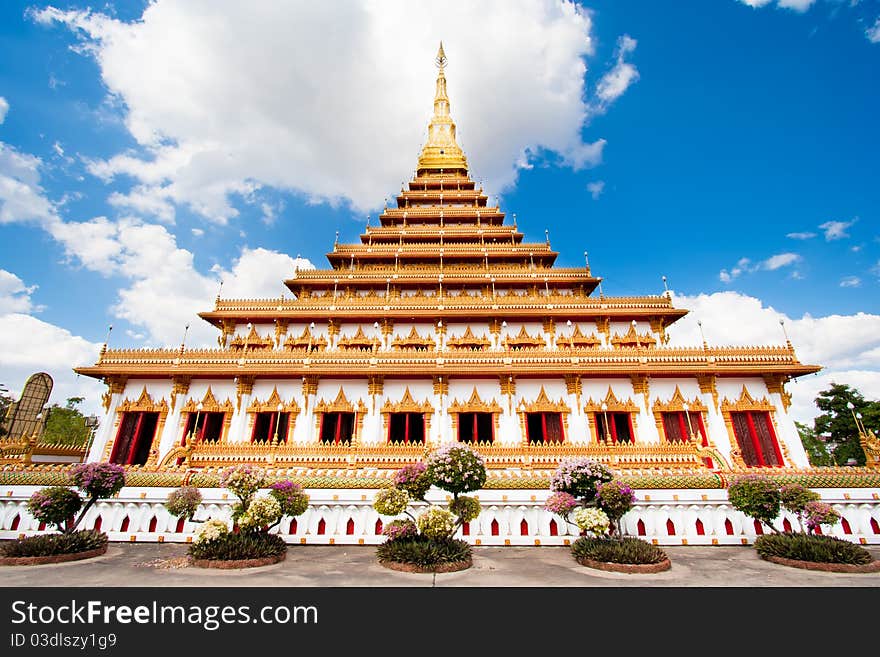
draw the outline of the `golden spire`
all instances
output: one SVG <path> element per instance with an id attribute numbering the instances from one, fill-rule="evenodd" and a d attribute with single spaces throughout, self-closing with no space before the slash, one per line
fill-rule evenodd
<path id="1" fill-rule="evenodd" d="M 466 170 L 467 166 L 466 158 L 456 140 L 456 127 L 450 116 L 450 106 L 446 88 L 446 80 L 444 72 L 447 61 L 441 41 L 435 62 L 439 70 L 436 85 L 434 104 L 434 113 L 428 128 L 428 139 L 419 157 L 418 170 L 429 169 L 442 169 L 448 171 L 459 169 Z"/>

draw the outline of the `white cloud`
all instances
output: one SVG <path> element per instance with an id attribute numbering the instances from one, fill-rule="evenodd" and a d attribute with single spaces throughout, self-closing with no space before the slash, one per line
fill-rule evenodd
<path id="1" fill-rule="evenodd" d="M 639 79 L 639 74 L 635 66 L 625 61 L 625 57 L 634 51 L 637 44 L 636 40 L 627 35 L 624 35 L 618 39 L 616 55 L 617 60 L 613 68 L 601 78 L 597 86 L 596 93 L 599 100 L 599 107 L 603 110 L 620 96 L 635 82 Z"/>
<path id="2" fill-rule="evenodd" d="M 90 342 L 64 329 L 26 314 L 12 312 L 0 315 L 0 371 L 3 377 L 2 381 L 17 399 L 27 378 L 35 372 L 47 372 L 55 380 L 49 402 L 63 405 L 68 397 L 81 396 L 87 398 L 80 410 L 88 414 L 101 414 L 100 396 L 104 389 L 101 383 L 93 379 L 76 375 L 71 368 L 80 365 L 91 365 L 97 361 L 101 344 Z"/>
<path id="3" fill-rule="evenodd" d="M 828 388 L 831 382 L 848 383 L 858 388 L 867 398 L 880 399 L 880 315 L 861 313 L 850 315 L 833 315 L 815 318 L 808 314 L 796 319 L 792 319 L 763 304 L 759 299 L 734 292 L 722 292 L 709 295 L 685 296 L 674 295 L 675 305 L 692 311 L 669 329 L 672 345 L 700 345 L 701 337 L 697 321 L 701 319 L 706 338 L 710 345 L 783 345 L 785 339 L 779 320 L 785 320 L 785 328 L 801 362 L 823 366 L 823 370 L 817 375 L 803 377 L 790 384 L 787 389 L 793 394 L 793 404 L 790 413 L 797 421 L 810 422 L 818 412 L 813 401 L 819 391 Z"/>
<path id="4" fill-rule="evenodd" d="M 872 43 L 880 43 L 880 17 L 878 17 L 874 24 L 866 30 L 866 36 L 868 40 Z"/>
<path id="5" fill-rule="evenodd" d="M 815 0 L 777 0 L 777 6 L 781 8 L 790 9 L 797 12 L 804 12 L 812 6 L 815 2 Z M 739 0 L 744 4 L 756 8 L 764 7 L 772 2 L 772 0 Z"/>
<path id="6" fill-rule="evenodd" d="M 794 232 L 793 233 L 789 233 L 785 236 L 792 239 L 805 240 L 814 238 L 817 234 L 813 232 Z"/>
<path id="7" fill-rule="evenodd" d="M 840 283 L 840 287 L 859 287 L 861 284 L 861 279 L 856 276 L 848 276 L 841 279 Z"/>
<path id="8" fill-rule="evenodd" d="M 848 237 L 850 235 L 846 233 L 846 229 L 853 225 L 856 221 L 855 219 L 849 222 L 835 221 L 830 221 L 823 223 L 818 227 L 824 231 L 824 236 L 826 241 L 832 241 Z"/>
<path id="9" fill-rule="evenodd" d="M 0 124 L 4 123 L 9 107 L 8 101 L 4 97 L 0 96 Z"/>
<path id="10" fill-rule="evenodd" d="M 231 0 L 157 0 L 149 4 L 140 19 L 129 24 L 103 14 L 50 8 L 31 13 L 41 24 L 62 23 L 77 33 L 99 64 L 103 81 L 125 110 L 125 124 L 141 148 L 91 165 L 92 172 L 108 179 L 126 175 L 134 180 L 136 197 L 127 206 L 142 209 L 148 196 L 163 211 L 159 201 L 185 205 L 219 223 L 236 215 L 235 195 L 248 196 L 264 185 L 298 192 L 311 201 L 338 203 L 348 198 L 358 211 L 379 206 L 383 191 L 396 190 L 402 176 L 411 171 L 431 113 L 435 73 L 432 61 L 441 38 L 450 62 L 446 72 L 452 109 L 475 174 L 485 180 L 487 191 L 499 192 L 515 181 L 522 154 L 557 154 L 563 163 L 576 168 L 598 163 L 605 141 L 583 142 L 581 131 L 595 109 L 585 95 L 585 57 L 593 53 L 590 12 L 570 0 L 421 3 L 356 1 L 341 11 L 321 3 L 251 5 Z M 635 69 L 621 60 L 601 89 L 608 102 L 637 77 Z M 625 36 L 619 48 L 621 57 L 636 44 Z"/>
<path id="11" fill-rule="evenodd" d="M 587 184 L 587 190 L 591 193 L 593 200 L 597 200 L 604 190 L 605 185 L 605 181 L 595 181 Z"/>
<path id="12" fill-rule="evenodd" d="M 192 235 L 196 237 L 200 237 L 204 235 L 205 231 L 203 229 L 199 228 L 192 228 L 191 231 Z"/>
<path id="13" fill-rule="evenodd" d="M 7 144 L 0 142 L 0 224 L 16 222 L 26 222 L 33 221 L 44 224 L 58 219 L 55 211 L 39 184 L 40 179 L 39 168 L 42 163 L 39 158 L 25 153 L 21 153 Z"/>
<path id="14" fill-rule="evenodd" d="M 4 269 L 0 269 L 0 315 L 16 312 L 17 313 L 27 313 L 33 310 L 40 310 L 40 308 L 34 308 L 31 298 L 31 296 L 38 286 L 34 285 L 30 286 L 26 286 L 22 280 L 16 275 Z"/>
<path id="15" fill-rule="evenodd" d="M 802 259 L 800 255 L 793 253 L 784 253 L 774 255 L 763 261 L 754 264 L 749 258 L 741 258 L 734 267 L 729 270 L 723 269 L 719 274 L 719 279 L 725 283 L 729 283 L 744 273 L 753 273 L 760 270 L 772 271 L 795 264 Z"/>

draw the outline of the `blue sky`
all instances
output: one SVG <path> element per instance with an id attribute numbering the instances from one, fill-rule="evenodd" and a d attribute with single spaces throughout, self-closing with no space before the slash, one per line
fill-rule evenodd
<path id="1" fill-rule="evenodd" d="M 825 365 L 826 371 L 800 394 L 804 418 L 812 395 L 832 378 L 859 386 L 869 396 L 880 397 L 880 187 L 877 183 L 880 103 L 880 2 L 817 0 L 590 1 L 576 5 L 556 0 L 511 7 L 511 3 L 361 3 L 317 8 L 302 2 L 257 4 L 162 1 L 101 4 L 6 2 L 0 4 L 0 279 L 0 382 L 17 391 L 28 373 L 45 368 L 60 382 L 59 393 L 95 396 L 100 387 L 73 377 L 68 367 L 89 362 L 113 323 L 112 347 L 177 345 L 189 320 L 192 343 L 210 343 L 212 332 L 194 313 L 211 307 L 222 278 L 224 296 L 278 296 L 298 256 L 322 268 L 336 232 L 351 242 L 411 174 L 431 109 L 436 43 L 445 42 L 452 109 L 474 175 L 531 240 L 541 241 L 547 228 L 562 266 L 581 265 L 585 249 L 607 295 L 659 294 L 664 274 L 680 305 L 693 309 L 677 338 L 692 342 L 698 317 L 713 343 L 779 343 L 782 316 L 803 359 Z"/>

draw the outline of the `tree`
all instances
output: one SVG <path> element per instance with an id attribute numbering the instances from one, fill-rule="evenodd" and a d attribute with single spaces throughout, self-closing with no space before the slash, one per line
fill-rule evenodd
<path id="1" fill-rule="evenodd" d="M 10 407 L 15 401 L 4 384 L 0 384 L 0 438 L 8 433 L 6 421 L 6 416 L 9 411 Z"/>
<path id="2" fill-rule="evenodd" d="M 86 417 L 75 407 L 85 399 L 81 397 L 72 397 L 67 399 L 64 408 L 55 403 L 49 409 L 42 441 L 48 443 L 79 446 L 87 444 L 90 434 L 90 430 L 86 423 Z"/>
<path id="3" fill-rule="evenodd" d="M 807 454 L 810 464 L 815 467 L 834 465 L 834 461 L 826 443 L 817 436 L 815 430 L 807 425 L 795 422 L 802 443 Z"/>
<path id="4" fill-rule="evenodd" d="M 815 400 L 816 405 L 823 413 L 815 418 L 812 431 L 816 440 L 824 442 L 833 464 L 846 465 L 852 458 L 858 466 L 866 463 L 864 452 L 860 444 L 858 431 L 852 413 L 861 414 L 866 429 L 880 432 L 880 401 L 866 400 L 859 391 L 845 384 L 832 383 L 830 388 L 819 393 Z M 848 404 L 852 404 L 853 408 L 849 409 Z M 809 450 L 805 442 L 805 449 Z"/>

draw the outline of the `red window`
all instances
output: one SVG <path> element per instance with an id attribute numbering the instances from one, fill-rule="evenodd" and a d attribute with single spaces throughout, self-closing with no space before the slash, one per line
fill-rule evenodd
<path id="1" fill-rule="evenodd" d="M 564 441 L 564 434 L 561 415 L 560 413 L 526 413 L 526 424 L 528 443 L 548 443 L 553 442 L 560 443 Z"/>
<path id="2" fill-rule="evenodd" d="M 494 425 L 492 413 L 460 413 L 458 420 L 458 442 L 493 442 L 494 438 Z"/>
<path id="3" fill-rule="evenodd" d="M 595 414 L 598 437 L 600 441 L 616 443 L 630 443 L 634 442 L 634 430 L 632 422 L 631 414 L 626 412 L 599 412 Z"/>
<path id="4" fill-rule="evenodd" d="M 420 413 L 391 413 L 389 418 L 388 437 L 389 442 L 412 443 L 425 443 L 425 429 L 424 414 Z"/>
<path id="5" fill-rule="evenodd" d="M 782 466 L 782 456 L 776 438 L 769 412 L 745 411 L 747 412 L 731 412 L 730 414 L 735 436 L 744 461 L 747 466 Z"/>
<path id="6" fill-rule="evenodd" d="M 225 413 L 221 412 L 190 412 L 188 416 L 181 444 L 185 445 L 187 439 L 191 432 L 195 432 L 196 442 L 218 442 L 222 436 L 223 424 Z"/>
<path id="7" fill-rule="evenodd" d="M 355 422 L 355 414 L 350 412 L 329 412 L 323 414 L 321 420 L 320 437 L 320 441 L 324 443 L 350 443 L 352 439 Z"/>
<path id="8" fill-rule="evenodd" d="M 280 413 L 276 412 L 259 412 L 255 414 L 252 436 L 252 442 L 262 442 L 271 441 L 286 442 L 287 438 L 289 423 L 289 413 L 282 412 Z"/>
<path id="9" fill-rule="evenodd" d="M 701 413 L 689 411 L 687 412 L 682 411 L 678 412 L 666 412 L 662 413 L 663 427 L 667 442 L 684 442 L 690 440 L 690 436 L 694 434 L 700 437 L 703 445 L 708 445 L 705 429 L 702 420 Z"/>
<path id="10" fill-rule="evenodd" d="M 118 432 L 110 458 L 110 462 L 125 465 L 142 465 L 146 464 L 158 424 L 158 412 L 124 412 L 121 419 Z"/>

